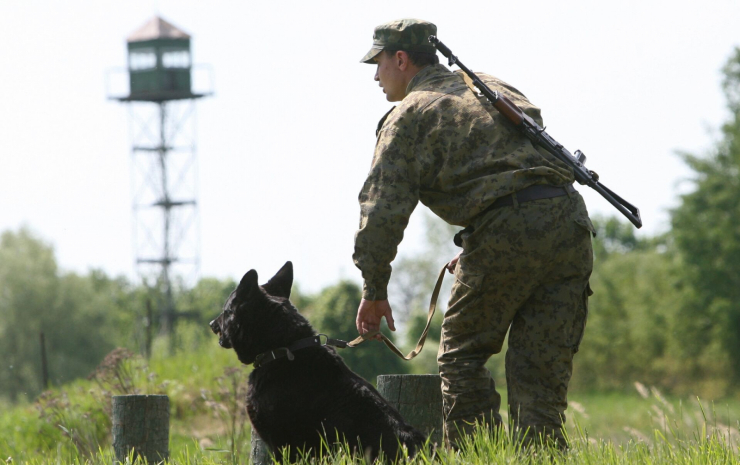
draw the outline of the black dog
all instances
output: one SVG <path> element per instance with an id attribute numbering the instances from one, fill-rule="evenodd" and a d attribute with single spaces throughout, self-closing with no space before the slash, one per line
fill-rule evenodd
<path id="1" fill-rule="evenodd" d="M 309 323 L 288 300 L 293 280 L 292 264 L 288 261 L 267 284 L 259 287 L 257 271 L 248 271 L 226 302 L 222 313 L 210 323 L 213 332 L 219 335 L 219 344 L 225 348 L 233 348 L 242 364 L 256 364 L 250 376 L 247 399 L 249 416 L 253 427 L 280 461 L 282 448 L 289 446 L 291 459 L 299 458 L 301 450 L 315 456 L 322 450 L 322 443 L 332 445 L 337 439 L 347 442 L 354 451 L 376 460 L 381 449 L 386 459 L 394 460 L 400 457 L 399 443 L 405 446 L 411 456 L 423 445 L 426 439 L 422 433 L 405 422 L 398 412 L 385 401 L 372 385 L 348 368 L 332 347 L 311 342 L 320 340 Z M 296 341 L 306 341 L 307 347 L 296 349 Z"/>

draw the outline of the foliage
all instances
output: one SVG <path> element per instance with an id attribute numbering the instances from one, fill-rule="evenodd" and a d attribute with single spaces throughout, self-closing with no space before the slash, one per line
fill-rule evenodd
<path id="1" fill-rule="evenodd" d="M 336 339 L 353 340 L 357 334 L 355 323 L 355 316 L 361 300 L 361 291 L 357 284 L 347 281 L 343 281 L 338 284 L 325 289 L 318 294 L 307 308 L 301 309 L 317 331 Z M 373 384 L 379 374 L 407 373 L 408 368 L 396 355 L 386 349 L 384 345 L 377 341 L 369 341 L 355 348 L 341 350 L 340 355 L 351 369 Z M 394 338 L 383 319 L 381 330 L 390 337 Z"/>
<path id="2" fill-rule="evenodd" d="M 217 377 L 218 388 L 212 392 L 206 389 L 201 389 L 201 395 L 205 401 L 206 405 L 213 413 L 218 418 L 222 421 L 226 428 L 226 438 L 228 442 L 232 464 L 245 463 L 250 451 L 247 449 L 249 433 L 249 423 L 247 417 L 246 403 L 248 372 L 244 367 L 238 366 L 227 368 L 222 376 Z"/>
<path id="3" fill-rule="evenodd" d="M 202 323 L 207 323 L 212 320 L 220 314 L 224 303 L 228 297 L 235 288 L 237 284 L 232 280 L 222 280 L 207 277 L 199 280 L 192 289 L 185 289 L 180 292 L 177 304 L 177 310 L 190 316 L 190 319 Z"/>
<path id="4" fill-rule="evenodd" d="M 43 392 L 38 398 L 35 404 L 41 421 L 45 424 L 41 430 L 46 443 L 57 443 L 59 447 L 79 454 L 86 457 L 92 457 L 100 448 L 110 444 L 110 437 L 112 408 L 111 401 L 112 396 L 163 392 L 161 387 L 157 388 L 151 382 L 154 376 L 149 373 L 143 360 L 126 349 L 118 348 L 109 353 L 88 378 L 93 383 L 77 383 L 60 390 L 51 390 Z"/>
<path id="5" fill-rule="evenodd" d="M 0 352 L 4 358 L 0 371 L 0 397 L 15 401 L 32 398 L 42 392 L 40 334 L 44 334 L 50 383 L 58 385 L 88 375 L 109 351 L 118 346 L 145 353 L 147 320 L 146 310 L 147 302 L 157 301 L 156 293 L 142 285 L 135 286 L 122 277 L 111 278 L 101 271 L 93 269 L 85 275 L 59 271 L 52 247 L 26 228 L 15 231 L 7 231 L 0 236 Z M 222 305 L 235 285 L 233 281 L 204 278 L 191 289 L 179 289 L 176 295 L 176 307 L 189 318 L 178 321 L 176 348 L 194 350 L 214 341 L 207 323 L 219 313 Z M 156 319 L 151 335 L 156 336 Z"/>
<path id="6" fill-rule="evenodd" d="M 471 439 L 467 448 L 458 454 L 441 448 L 438 459 L 440 463 L 618 463 L 740 463 L 737 453 L 740 402 L 731 399 L 715 405 L 692 398 L 665 397 L 655 388 L 639 386 L 628 393 L 578 393 L 570 395 L 567 426 L 573 442 L 569 454 L 551 456 L 543 450 L 519 449 L 506 436 L 493 443 L 489 437 L 479 435 Z M 100 389 L 100 383 L 118 383 L 120 390 L 131 386 L 143 393 L 167 392 L 171 406 L 171 463 L 191 463 L 214 464 L 233 463 L 232 445 L 241 447 L 239 463 L 244 463 L 248 444 L 248 425 L 233 406 L 242 400 L 246 371 L 242 369 L 231 351 L 222 349 L 214 342 L 195 352 L 180 351 L 176 356 L 166 356 L 165 344 L 158 343 L 148 369 L 141 358 L 119 352 L 101 366 L 101 379 L 77 381 L 63 388 L 71 407 L 64 415 L 75 416 L 78 423 L 67 420 L 66 428 L 71 431 L 86 421 L 91 427 L 100 420 L 79 415 L 81 411 L 98 405 L 91 392 Z M 91 452 L 84 452 L 57 426 L 39 416 L 38 407 L 19 405 L 3 409 L 0 421 L 0 449 L 4 458 L 13 457 L 13 463 L 113 463 L 112 451 L 105 436 L 98 447 L 87 447 Z M 361 463 L 361 459 L 352 457 L 345 452 L 338 452 L 320 463 Z M 237 415 L 226 414 L 205 399 L 221 403 Z M 231 439 L 230 425 L 244 428 Z M 102 434 L 108 434 L 108 426 L 96 426 Z M 62 396 L 62 391 L 55 389 L 53 395 Z"/>
<path id="7" fill-rule="evenodd" d="M 666 388 L 686 388 L 685 366 L 681 364 L 680 346 L 687 342 L 675 336 L 680 325 L 676 311 L 685 294 L 678 286 L 678 270 L 672 254 L 659 252 L 653 249 L 625 253 L 613 254 L 598 263 L 590 284 L 594 294 L 589 300 L 589 312 L 587 328 L 580 350 L 575 359 L 573 386 L 601 390 L 624 389 L 637 379 Z"/>
<path id="8" fill-rule="evenodd" d="M 706 359 L 708 353 L 729 358 L 727 374 L 733 382 L 740 380 L 740 275 L 740 167 L 740 101 L 737 90 L 740 86 L 740 49 L 736 49 L 725 67 L 724 89 L 726 93 L 730 115 L 729 121 L 722 127 L 722 137 L 712 152 L 704 156 L 682 153 L 683 159 L 694 173 L 691 183 L 694 189 L 681 197 L 681 203 L 672 213 L 672 236 L 683 261 L 684 273 L 694 292 L 682 305 L 682 316 L 686 321 L 687 336 L 695 339 L 692 355 Z M 719 347 L 715 347 L 715 341 L 719 342 Z"/>
<path id="9" fill-rule="evenodd" d="M 4 232 L 0 238 L 0 351 L 4 358 L 0 374 L 0 397 L 7 396 L 12 400 L 24 397 L 31 398 L 41 392 L 41 365 L 40 332 L 44 334 L 50 382 L 62 383 L 88 374 L 105 354 L 121 340 L 121 332 L 125 332 L 129 321 L 125 302 L 131 300 L 131 289 L 124 279 L 108 279 L 102 273 L 94 271 L 86 276 L 59 272 L 52 247 L 36 237 L 27 229 L 23 228 L 16 232 Z"/>
<path id="10" fill-rule="evenodd" d="M 15 407 L 0 403 L 3 413 L 0 417 L 0 454 L 14 457 L 16 461 L 36 456 L 52 456 L 85 458 L 96 456 L 101 448 L 107 451 L 110 444 L 111 420 L 111 396 L 123 394 L 167 394 L 170 399 L 171 417 L 170 444 L 173 451 L 192 447 L 194 441 L 217 450 L 229 450 L 235 443 L 244 452 L 246 439 L 242 436 L 240 442 L 234 443 L 229 435 L 227 425 L 207 403 L 202 393 L 216 393 L 208 399 L 220 402 L 233 402 L 238 395 L 243 406 L 246 379 L 240 374 L 238 382 L 239 390 L 230 399 L 222 395 L 230 372 L 235 370 L 244 371 L 231 350 L 223 350 L 213 339 L 213 343 L 194 352 L 180 352 L 175 356 L 166 356 L 166 341 L 157 341 L 155 353 L 149 365 L 142 358 L 125 349 L 116 349 L 105 358 L 88 379 L 77 380 L 60 388 L 54 388 L 44 392 L 33 404 L 19 403 Z M 244 432 L 243 415 L 238 422 L 237 428 Z"/>
<path id="11" fill-rule="evenodd" d="M 681 400 L 666 398 L 657 389 L 636 385 L 639 394 L 633 390 L 630 394 L 588 395 L 571 402 L 567 431 L 571 446 L 568 452 L 559 451 L 547 445 L 523 448 L 507 434 L 494 437 L 481 429 L 469 437 L 460 452 L 439 447 L 433 460 L 427 452 L 406 463 L 474 464 L 497 463 L 554 464 L 598 463 L 610 464 L 647 463 L 656 464 L 739 463 L 737 418 L 740 413 L 740 405 L 736 402 L 720 407 L 697 399 Z M 53 446 L 37 452 L 15 451 L 3 456 L 13 458 L 11 463 L 45 464 L 50 463 L 79 463 L 114 464 L 111 447 L 102 447 L 89 458 L 72 449 L 57 449 Z M 170 464 L 222 464 L 231 462 L 228 450 L 203 447 L 193 440 L 171 448 Z M 312 462 L 304 460 L 297 463 L 350 464 L 364 464 L 363 457 L 351 455 L 346 449 L 325 454 L 322 459 Z M 4 445 L 5 435 L 0 435 L 0 450 Z M 11 413 L 20 422 L 20 415 Z M 0 418 L 0 429 L 4 426 Z"/>
<path id="12" fill-rule="evenodd" d="M 594 254 L 597 260 L 603 260 L 615 254 L 623 254 L 634 251 L 646 250 L 651 247 L 650 241 L 638 239 L 635 232 L 635 228 L 628 221 L 623 221 L 616 217 L 606 217 L 596 216 L 592 219 L 596 232 L 596 236 L 593 241 Z"/>

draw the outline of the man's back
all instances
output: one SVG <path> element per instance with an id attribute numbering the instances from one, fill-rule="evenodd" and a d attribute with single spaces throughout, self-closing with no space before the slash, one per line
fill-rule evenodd
<path id="1" fill-rule="evenodd" d="M 388 116 L 380 131 L 370 178 L 382 191 L 393 190 L 393 183 L 404 175 L 412 190 L 418 190 L 418 199 L 446 221 L 452 224 L 467 226 L 472 219 L 499 198 L 534 184 L 565 185 L 573 182 L 572 172 L 555 158 L 534 148 L 530 141 L 508 126 L 502 117 L 484 98 L 480 98 L 469 89 L 460 73 L 452 73 L 441 65 L 425 67 L 409 84 L 407 96 Z M 532 117 L 540 121 L 540 111 L 514 88 L 491 76 L 481 75 L 491 88 L 504 92 Z"/>

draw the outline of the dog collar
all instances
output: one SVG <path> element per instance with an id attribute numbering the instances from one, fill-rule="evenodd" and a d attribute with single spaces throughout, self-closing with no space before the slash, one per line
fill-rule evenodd
<path id="1" fill-rule="evenodd" d="M 283 357 L 287 357 L 289 361 L 293 361 L 295 357 L 292 352 L 310 347 L 323 346 L 327 345 L 339 348 L 346 348 L 349 342 L 341 340 L 329 338 L 326 334 L 319 334 L 299 340 L 287 347 L 282 347 L 267 351 L 256 356 L 253 365 L 256 368 L 263 366 L 268 363 Z"/>

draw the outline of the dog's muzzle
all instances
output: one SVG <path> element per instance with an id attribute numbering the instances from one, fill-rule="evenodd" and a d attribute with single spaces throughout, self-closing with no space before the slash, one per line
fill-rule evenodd
<path id="1" fill-rule="evenodd" d="M 230 343 L 225 336 L 222 330 L 221 325 L 221 315 L 219 317 L 210 322 L 209 325 L 211 329 L 215 334 L 219 336 L 219 345 L 223 348 L 227 349 L 232 348 Z"/>

